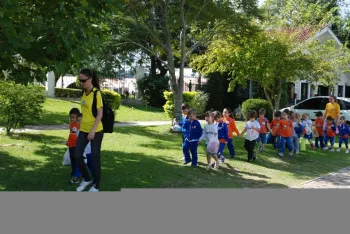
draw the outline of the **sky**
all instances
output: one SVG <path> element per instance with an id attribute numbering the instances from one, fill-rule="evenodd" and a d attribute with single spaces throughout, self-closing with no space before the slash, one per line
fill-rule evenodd
<path id="1" fill-rule="evenodd" d="M 342 12 L 341 12 L 344 17 L 345 13 L 345 12 L 350 11 L 350 0 L 345 0 L 344 2 L 345 4 L 346 5 L 341 7 Z M 262 5 L 265 1 L 266 0 L 258 0 L 259 5 Z"/>

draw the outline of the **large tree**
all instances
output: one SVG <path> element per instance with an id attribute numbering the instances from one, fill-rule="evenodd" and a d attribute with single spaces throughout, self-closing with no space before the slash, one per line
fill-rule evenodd
<path id="1" fill-rule="evenodd" d="M 153 56 L 165 66 L 169 72 L 171 89 L 174 94 L 175 108 L 175 115 L 177 119 L 181 119 L 181 113 L 182 95 L 184 84 L 184 69 L 190 55 L 200 46 L 210 41 L 219 31 L 228 30 L 233 33 L 237 33 L 241 31 L 249 31 L 249 16 L 258 14 L 255 0 L 242 0 L 232 1 L 224 0 L 220 1 L 206 0 L 155 0 L 131 1 L 126 1 L 119 13 L 114 15 L 115 21 L 119 22 L 126 27 L 129 32 L 133 32 L 133 36 L 129 37 L 130 33 L 116 35 L 116 41 L 122 44 L 129 44 L 134 45 Z M 176 77 L 175 70 L 177 60 L 180 68 L 179 77 Z"/>

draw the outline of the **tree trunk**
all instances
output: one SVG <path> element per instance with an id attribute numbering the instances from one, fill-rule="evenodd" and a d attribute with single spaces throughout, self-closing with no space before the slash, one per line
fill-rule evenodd
<path id="1" fill-rule="evenodd" d="M 156 68 L 157 70 L 156 61 L 157 63 L 156 59 L 157 60 L 155 56 L 150 56 L 151 63 L 150 72 L 150 76 L 151 78 L 155 78 L 156 74 Z"/>
<path id="2" fill-rule="evenodd" d="M 198 80 L 197 84 L 198 82 L 198 90 L 201 90 L 202 82 L 201 83 L 202 79 L 201 80 L 202 76 L 201 73 L 199 73 Z"/>

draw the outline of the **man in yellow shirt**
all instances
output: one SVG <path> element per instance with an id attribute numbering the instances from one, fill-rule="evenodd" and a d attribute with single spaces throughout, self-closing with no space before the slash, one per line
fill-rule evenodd
<path id="1" fill-rule="evenodd" d="M 337 123 L 340 116 L 340 107 L 338 103 L 336 101 L 336 97 L 334 96 L 330 96 L 329 99 L 329 103 L 327 103 L 325 110 L 324 119 L 325 119 L 329 116 L 331 116 L 334 120 L 335 123 Z"/>

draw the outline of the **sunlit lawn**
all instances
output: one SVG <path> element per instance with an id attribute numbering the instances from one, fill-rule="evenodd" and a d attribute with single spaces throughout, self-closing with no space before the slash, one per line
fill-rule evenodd
<path id="1" fill-rule="evenodd" d="M 243 148 L 243 138 L 235 138 L 234 142 L 237 155 L 237 159 L 229 159 L 218 172 L 205 170 L 206 161 L 204 153 L 204 141 L 199 150 L 199 159 L 200 165 L 197 169 L 182 164 L 181 137 L 176 133 L 169 133 L 169 126 L 162 126 L 158 127 L 133 127 L 115 128 L 116 132 L 112 134 L 106 134 L 103 142 L 102 161 L 102 174 L 101 191 L 115 191 L 124 188 L 241 188 L 245 187 L 254 188 L 286 188 L 350 165 L 350 156 L 343 153 L 333 153 L 316 150 L 304 153 L 291 159 L 287 156 L 283 159 L 279 158 L 271 146 L 267 146 L 264 153 L 258 155 L 258 159 L 253 163 L 246 162 L 247 156 Z M 28 133 L 17 135 L 11 138 L 1 135 L 0 144 L 19 144 L 15 146 L 0 147 L 0 190 L 11 191 L 73 191 L 77 187 L 68 183 L 70 171 L 70 167 L 61 164 L 64 153 L 66 149 L 64 145 L 68 131 L 46 131 L 38 133 Z M 228 155 L 227 150 L 224 155 Z"/>

